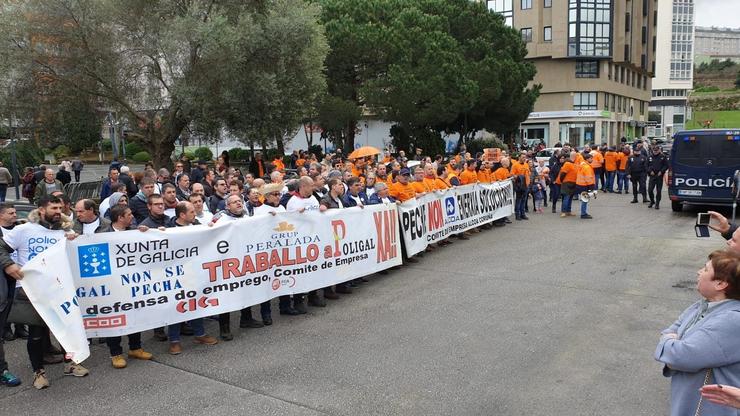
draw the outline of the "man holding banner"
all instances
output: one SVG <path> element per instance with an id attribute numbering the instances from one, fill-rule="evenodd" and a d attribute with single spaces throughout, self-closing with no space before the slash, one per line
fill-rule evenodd
<path id="1" fill-rule="evenodd" d="M 176 228 L 196 225 L 200 225 L 196 218 L 195 208 L 191 202 L 179 202 L 175 209 L 175 217 L 171 224 Z M 217 339 L 205 333 L 203 318 L 197 318 L 189 321 L 191 327 L 194 333 L 194 342 L 198 344 L 209 345 L 214 345 L 218 343 Z M 169 352 L 172 356 L 181 354 L 182 350 L 180 339 L 181 331 L 181 325 L 177 323 L 168 326 Z M 222 319 L 219 315 L 219 321 L 222 331 L 221 337 L 224 338 L 223 327 L 222 321 L 225 321 L 228 329 L 229 323 L 229 313 L 226 313 L 226 319 Z M 241 202 L 241 197 L 235 195 L 228 198 L 231 200 Z M 233 339 L 229 330 L 228 335 Z"/>
<path id="2" fill-rule="evenodd" d="M 131 210 L 127 206 L 116 205 L 111 210 L 111 222 L 107 227 L 98 232 L 120 232 L 130 230 L 133 217 Z M 123 356 L 123 350 L 121 346 L 122 336 L 110 337 L 106 338 L 106 344 L 108 345 L 111 357 L 112 366 L 117 369 L 121 369 L 126 367 L 127 363 Z M 143 350 L 141 344 L 141 333 L 137 332 L 128 335 L 129 352 L 128 357 L 143 360 L 151 360 L 152 354 Z"/>
<path id="3" fill-rule="evenodd" d="M 71 231 L 72 223 L 68 217 L 62 215 L 63 202 L 59 198 L 50 196 L 44 196 L 39 199 L 37 209 L 28 214 L 28 222 L 17 227 L 5 234 L 0 242 L 0 265 L 7 275 L 17 280 L 19 286 L 23 275 L 21 268 L 29 260 L 65 238 L 69 233 L 72 238 L 76 235 Z M 48 388 L 50 384 L 43 365 L 44 345 L 43 337 L 48 329 L 39 316 L 33 316 L 30 320 L 37 323 L 29 325 L 28 350 L 29 357 L 34 373 L 34 380 L 33 384 L 36 389 Z M 63 374 L 81 377 L 88 375 L 88 370 L 80 364 L 76 364 L 67 359 Z M 14 250 L 17 254 L 17 258 L 14 262 L 10 255 Z M 17 296 L 26 296 L 21 288 Z"/>

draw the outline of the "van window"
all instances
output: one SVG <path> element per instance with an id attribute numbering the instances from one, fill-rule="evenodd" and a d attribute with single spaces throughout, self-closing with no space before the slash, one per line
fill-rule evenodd
<path id="1" fill-rule="evenodd" d="M 676 138 L 676 150 L 675 157 L 678 164 L 697 167 L 705 167 L 709 158 L 713 161 L 712 166 L 717 167 L 736 167 L 740 168 L 740 140 L 727 140 L 727 136 L 723 135 L 715 136 L 694 136 L 696 140 L 689 140 L 687 136 Z"/>
<path id="2" fill-rule="evenodd" d="M 740 140 L 727 140 L 727 136 L 724 136 L 716 142 L 716 149 L 715 154 L 718 155 L 715 165 L 718 167 L 733 167 L 740 168 Z"/>
<path id="3" fill-rule="evenodd" d="M 675 163 L 690 166 L 703 166 L 707 163 L 703 159 L 703 154 L 709 154 L 708 149 L 705 149 L 709 143 L 709 137 L 698 137 L 694 140 L 688 140 L 688 137 L 677 137 L 676 142 Z"/>

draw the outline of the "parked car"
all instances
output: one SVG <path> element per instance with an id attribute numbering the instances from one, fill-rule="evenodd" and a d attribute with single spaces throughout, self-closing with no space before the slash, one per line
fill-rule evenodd
<path id="1" fill-rule="evenodd" d="M 27 222 L 28 215 L 32 210 L 36 209 L 36 206 L 27 203 L 17 202 L 12 204 L 16 210 L 17 214 L 17 219 L 18 223 L 23 223 Z"/>
<path id="2" fill-rule="evenodd" d="M 545 164 L 545 166 L 549 166 L 549 160 L 553 155 L 556 149 L 557 148 L 545 148 L 536 153 L 535 156 L 537 163 L 539 163 L 539 161 L 544 160 Z"/>

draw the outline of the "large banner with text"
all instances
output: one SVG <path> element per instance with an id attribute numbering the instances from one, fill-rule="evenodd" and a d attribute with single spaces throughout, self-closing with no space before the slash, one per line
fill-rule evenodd
<path id="1" fill-rule="evenodd" d="M 411 256 L 425 250 L 428 245 L 445 239 L 451 236 L 510 215 L 514 213 L 513 190 L 511 179 L 487 184 L 474 184 L 456 187 L 442 191 L 431 192 L 419 198 L 407 201 L 399 206 L 399 212 L 401 227 L 407 254 Z"/>
<path id="2" fill-rule="evenodd" d="M 398 212 L 394 203 L 323 212 L 285 213 L 246 218 L 210 227 L 204 225 L 157 230 L 117 232 L 80 236 L 73 240 L 60 243 L 33 258 L 24 268 L 24 287 L 36 308 L 65 348 L 75 354 L 76 362 L 85 358 L 86 338 L 123 335 L 256 305 L 279 296 L 307 292 L 380 271 L 401 264 Z"/>

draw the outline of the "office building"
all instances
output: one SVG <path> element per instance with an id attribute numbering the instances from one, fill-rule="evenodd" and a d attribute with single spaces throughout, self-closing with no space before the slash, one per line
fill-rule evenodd
<path id="1" fill-rule="evenodd" d="M 723 60 L 728 58 L 736 60 L 740 60 L 740 29 L 721 28 L 711 27 L 696 27 L 695 32 L 696 56 L 705 59 L 718 59 Z"/>
<path id="2" fill-rule="evenodd" d="M 688 106 L 688 95 L 693 86 L 694 21 L 694 0 L 662 0 L 658 7 L 655 74 L 652 83 L 652 97 L 649 109 L 649 123 L 648 136 L 655 137 L 665 137 L 683 129 L 686 121 L 690 116 L 690 110 Z"/>
<path id="3" fill-rule="evenodd" d="M 541 94 L 528 118 L 520 127 L 521 137 L 527 139 L 542 139 L 549 147 L 558 142 L 582 146 L 588 143 L 618 143 L 621 137 L 633 138 L 644 134 L 651 88 L 650 83 L 655 64 L 654 60 L 657 0 L 487 0 L 488 8 L 504 15 L 506 23 L 519 30 L 528 50 L 528 58 L 537 66 L 537 74 L 533 82 L 542 84 Z"/>

